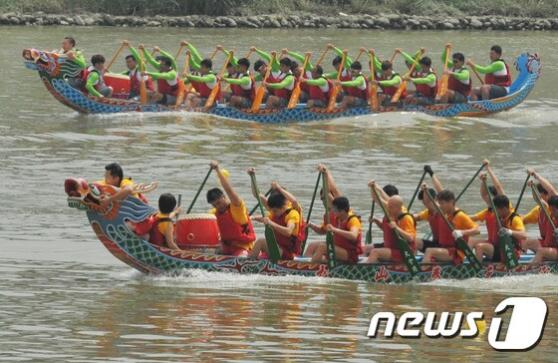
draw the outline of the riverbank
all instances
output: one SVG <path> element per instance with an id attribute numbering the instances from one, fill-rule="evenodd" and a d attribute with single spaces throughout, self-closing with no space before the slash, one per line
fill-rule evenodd
<path id="1" fill-rule="evenodd" d="M 41 12 L 24 14 L 13 12 L 0 14 L 0 25 L 41 26 L 105 26 L 128 27 L 166 27 L 209 28 L 327 28 L 372 29 L 440 30 L 528 30 L 545 31 L 558 30 L 558 18 L 551 19 L 496 16 L 464 16 L 460 17 L 404 15 L 400 14 L 354 15 L 340 13 L 335 16 L 325 16 L 310 14 L 288 15 L 228 16 L 213 16 L 195 15 L 173 17 L 160 15 L 148 17 L 128 16 L 115 16 L 107 14 L 93 13 L 87 13 L 78 15 L 48 14 Z"/>

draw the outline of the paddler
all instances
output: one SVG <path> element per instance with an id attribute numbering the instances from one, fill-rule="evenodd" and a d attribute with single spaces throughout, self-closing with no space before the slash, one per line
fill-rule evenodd
<path id="1" fill-rule="evenodd" d="M 428 105 L 434 103 L 437 90 L 437 77 L 432 67 L 432 61 L 430 57 L 425 56 L 420 58 L 418 62 L 405 52 L 401 51 L 402 56 L 405 58 L 406 62 L 410 62 L 416 64 L 416 69 L 409 77 L 404 77 L 404 80 L 411 81 L 415 86 L 415 93 L 406 97 L 404 102 L 413 104 Z"/>
<path id="2" fill-rule="evenodd" d="M 131 53 L 125 57 L 125 59 L 127 70 L 121 73 L 130 78 L 130 92 L 127 99 L 138 99 L 140 92 L 141 83 L 142 77 L 146 87 L 148 97 L 152 97 L 154 90 L 154 86 L 153 82 L 151 78 L 147 76 L 142 76 L 141 73 L 140 67 L 138 66 L 141 61 L 141 58 L 137 50 L 133 47 L 131 47 L 129 41 L 123 41 L 123 45 L 128 47 Z"/>
<path id="3" fill-rule="evenodd" d="M 247 256 L 249 251 L 252 249 L 256 236 L 244 202 L 235 191 L 227 176 L 224 174 L 217 161 L 212 161 L 210 165 L 212 169 L 216 171 L 217 175 L 225 193 L 221 189 L 217 188 L 210 189 L 207 193 L 207 202 L 213 206 L 212 214 L 216 215 L 218 225 L 221 237 L 221 244 L 220 253 L 225 255 L 242 256 Z"/>
<path id="4" fill-rule="evenodd" d="M 306 64 L 305 68 L 299 67 L 299 72 L 295 72 L 292 68 L 291 70 L 297 79 L 300 72 L 304 72 L 301 78 L 302 81 L 310 79 L 314 79 L 314 67 L 310 59 Z M 302 103 L 308 102 L 310 96 L 309 93 L 309 83 L 302 82 L 300 86 L 301 88 L 301 92 L 299 98 L 299 102 Z M 299 64 L 304 65 L 305 59 L 305 55 L 297 52 L 287 50 L 287 55 L 291 57 L 299 63 Z M 292 66 L 298 67 L 298 64 L 294 61 L 292 61 Z M 323 75 L 323 68 L 320 67 L 321 73 L 318 78 Z M 312 107 L 318 107 L 317 105 Z"/>
<path id="5" fill-rule="evenodd" d="M 374 188 L 376 193 L 372 190 L 372 199 L 377 203 L 383 203 L 386 207 L 390 221 L 389 223 L 386 215 L 382 221 L 374 217 L 374 221 L 383 232 L 384 247 L 380 248 L 373 248 L 368 256 L 367 263 L 389 262 L 402 263 L 403 259 L 400 251 L 397 247 L 396 236 L 396 231 L 403 238 L 413 252 L 416 252 L 416 223 L 412 215 L 407 212 L 402 199 L 399 195 L 394 195 L 390 197 L 381 189 L 377 187 L 375 181 L 371 180 L 368 185 L 371 189 Z M 376 194 L 378 194 L 380 200 L 376 200 Z"/>
<path id="6" fill-rule="evenodd" d="M 141 200 L 147 204 L 147 200 L 143 194 L 133 193 L 135 184 L 130 177 L 124 177 L 124 173 L 122 167 L 117 163 L 110 163 L 105 166 L 104 180 L 97 182 L 98 184 L 105 185 L 110 185 L 120 189 L 117 193 L 111 196 L 107 196 L 101 199 L 101 205 L 104 207 L 108 206 L 112 200 L 120 200 L 125 199 L 129 194 Z"/>
<path id="7" fill-rule="evenodd" d="M 455 104 L 460 103 L 468 103 L 468 98 L 471 94 L 472 82 L 469 71 L 464 67 L 465 57 L 462 53 L 457 52 L 452 54 L 452 60 L 448 60 L 448 67 L 452 68 L 444 73 L 449 74 L 448 89 L 445 95 L 442 95 L 440 99 L 440 103 L 451 103 Z M 443 52 L 442 57 L 442 63 L 445 63 L 446 56 L 446 52 Z"/>
<path id="8" fill-rule="evenodd" d="M 537 205 L 529 211 L 526 215 L 522 216 L 523 224 L 538 224 L 540 234 L 539 238 L 532 239 L 528 238 L 523 245 L 523 249 L 530 249 L 536 252 L 537 250 L 545 239 L 545 221 L 546 217 L 544 212 L 541 212 L 539 204 Z M 552 196 L 558 195 L 558 191 L 550 181 L 541 175 L 532 168 L 528 168 L 528 173 L 537 181 L 536 186 L 542 200 L 548 204 L 548 200 Z"/>
<path id="9" fill-rule="evenodd" d="M 323 74 L 323 69 L 321 65 L 317 65 L 312 68 L 311 73 L 311 77 L 301 79 L 301 86 L 305 84 L 308 93 L 306 102 L 308 108 L 323 108 L 327 106 L 331 89 L 333 85 L 332 81 L 328 80 Z"/>
<path id="10" fill-rule="evenodd" d="M 156 60 L 145 48 L 143 44 L 141 44 L 137 47 L 143 52 L 144 58 L 148 63 L 158 70 L 158 72 L 143 72 L 142 76 L 148 76 L 157 81 L 157 92 L 152 95 L 151 100 L 164 105 L 175 105 L 179 91 L 179 87 L 178 83 L 180 82 L 177 72 L 176 62 L 173 56 L 169 53 L 157 47 L 153 48 L 161 54 Z"/>
<path id="11" fill-rule="evenodd" d="M 428 221 L 431 231 L 432 239 L 417 239 L 417 250 L 424 252 L 426 248 L 439 247 L 439 242 L 438 229 L 440 223 L 444 223 L 442 216 L 440 216 L 432 201 L 432 200 L 436 200 L 437 194 L 443 190 L 443 186 L 435 174 L 430 165 L 424 165 L 424 172 L 430 175 L 434 188 L 429 188 L 425 190 L 421 188 L 417 197 L 424 204 L 425 209 L 420 212 L 413 215 L 416 222 L 424 221 Z M 431 196 L 425 195 L 426 192 Z"/>
<path id="12" fill-rule="evenodd" d="M 271 227 L 275 235 L 281 256 L 282 260 L 292 260 L 296 255 L 300 254 L 300 249 L 303 237 L 304 229 L 303 222 L 301 218 L 301 211 L 300 206 L 292 194 L 288 192 L 278 184 L 274 182 L 272 185 L 273 190 L 268 198 L 261 194 L 259 197 L 269 214 L 264 217 L 253 217 L 254 220 Z M 268 248 L 265 238 L 259 238 L 256 242 L 253 249 L 249 254 L 249 258 L 259 258 L 261 251 L 268 255 Z M 252 167 L 248 171 L 249 174 L 256 172 Z M 258 197 L 253 189 L 254 197 Z"/>
<path id="13" fill-rule="evenodd" d="M 149 240 L 149 242 L 157 246 L 168 248 L 172 250 L 180 250 L 175 241 L 175 237 L 173 219 L 175 214 L 179 213 L 180 209 L 176 209 L 177 203 L 176 199 L 171 193 L 165 193 L 160 196 L 158 203 L 159 207 L 158 212 L 145 220 L 134 225 L 133 228 L 135 233 L 145 239 Z"/>
<path id="14" fill-rule="evenodd" d="M 475 65 L 472 60 L 467 60 L 467 65 L 471 67 L 481 74 L 485 74 L 485 79 L 483 85 L 474 89 L 471 96 L 472 101 L 479 99 L 485 100 L 503 97 L 509 93 L 509 88 L 512 83 L 511 73 L 508 65 L 502 58 L 502 49 L 498 44 L 491 47 L 489 54 L 490 64 L 486 66 Z"/>
<path id="15" fill-rule="evenodd" d="M 104 69 L 105 60 L 104 56 L 98 54 L 91 57 L 91 62 L 92 66 L 91 66 L 84 72 L 85 88 L 89 95 L 101 98 L 106 97 L 112 97 L 113 88 L 106 85 L 104 79 L 105 67 Z"/>
<path id="16" fill-rule="evenodd" d="M 345 81 L 334 81 L 334 83 L 341 85 L 345 91 L 345 94 L 339 106 L 341 110 L 351 107 L 366 107 L 368 100 L 368 84 L 365 77 L 362 73 L 362 66 L 359 61 L 355 61 L 350 65 L 351 80 Z"/>
<path id="17" fill-rule="evenodd" d="M 376 84 L 381 88 L 382 92 L 378 95 L 380 103 L 386 106 L 391 104 L 391 100 L 393 96 L 397 91 L 402 81 L 401 76 L 393 71 L 393 64 L 388 60 L 382 62 L 380 67 L 381 71 L 379 76 L 377 79 L 370 81 Z M 406 91 L 403 92 L 400 98 L 401 100 L 405 99 Z"/>
<path id="18" fill-rule="evenodd" d="M 554 229 L 558 224 L 558 195 L 553 195 L 547 200 L 549 201 L 541 200 L 541 202 L 546 210 L 547 209 L 552 222 L 545 216 L 543 224 L 544 230 L 544 237 L 540 244 L 540 246 L 537 250 L 535 256 L 531 262 L 532 266 L 549 260 L 554 261 L 558 260 L 558 229 Z"/>
<path id="19" fill-rule="evenodd" d="M 264 86 L 266 86 L 269 92 L 269 95 L 266 101 L 266 109 L 272 109 L 283 108 L 287 106 L 295 83 L 295 78 L 291 71 L 291 59 L 286 57 L 279 60 L 280 68 L 280 75 L 275 75 L 271 72 L 267 80 L 263 81 Z"/>
<path id="20" fill-rule="evenodd" d="M 464 212 L 456 207 L 456 199 L 454 193 L 448 190 L 442 190 L 437 193 L 436 201 L 440 209 L 445 216 L 454 227 L 453 231 L 449 228 L 443 219 L 443 217 L 439 215 L 434 225 L 431 224 L 432 231 L 438 242 L 438 246 L 434 247 L 427 247 L 423 259 L 423 263 L 444 262 L 452 262 L 455 264 L 459 264 L 463 262 L 463 255 L 457 249 L 455 242 L 457 238 L 463 238 L 466 242 L 470 237 L 480 233 L 477 224 Z M 426 184 L 423 184 L 423 193 L 428 192 Z M 423 199 L 431 199 L 427 196 L 423 195 Z"/>
<path id="21" fill-rule="evenodd" d="M 219 81 L 216 76 L 212 71 L 212 67 L 213 63 L 211 59 L 207 58 L 200 61 L 199 75 L 189 74 L 186 76 L 188 81 L 190 82 L 197 92 L 198 93 L 189 93 L 187 97 L 187 103 L 189 108 L 195 108 L 203 106 L 205 104 L 213 89 L 218 86 Z M 219 100 L 219 95 L 215 98 Z"/>
<path id="22" fill-rule="evenodd" d="M 338 188 L 331 172 L 324 164 L 319 164 L 317 168 L 318 172 L 322 173 L 322 177 L 327 178 L 328 191 L 320 190 L 320 197 L 323 203 L 327 203 L 330 210 L 333 208 L 333 200 L 342 196 L 342 194 Z M 326 220 L 325 212 L 323 216 L 323 221 L 321 225 L 317 225 L 308 221 L 308 227 L 316 233 L 320 235 L 324 235 L 328 232 L 326 228 L 328 224 L 336 226 L 337 222 L 335 213 L 329 213 L 329 221 Z M 309 243 L 304 253 L 304 257 L 312 257 L 318 247 L 323 242 L 319 241 L 315 242 Z M 350 213 L 354 214 L 351 209 Z"/>
<path id="23" fill-rule="evenodd" d="M 63 38 L 62 45 L 62 49 L 53 51 L 55 53 L 66 55 L 68 59 L 78 66 L 82 71 L 86 71 L 87 65 L 86 60 L 82 52 L 76 48 L 76 42 L 74 38 L 68 36 Z M 79 75 L 75 77 L 69 77 L 66 79 L 69 85 L 73 87 L 78 89 L 82 88 L 84 84 L 82 75 Z"/>
<path id="24" fill-rule="evenodd" d="M 472 240 L 468 243 L 470 248 L 474 249 L 478 260 L 482 261 L 484 255 L 493 262 L 503 262 L 503 251 L 500 250 L 499 235 L 506 235 L 510 236 L 515 240 L 514 247 L 515 254 L 519 257 L 521 250 L 521 244 L 527 237 L 521 217 L 515 213 L 508 197 L 506 196 L 502 185 L 492 170 L 487 160 L 485 160 L 486 169 L 491 178 L 494 185 L 495 193 L 489 193 L 485 186 L 485 182 L 487 178 L 487 174 L 480 174 L 481 184 L 481 195 L 488 207 L 477 214 L 472 218 L 476 221 L 485 221 L 487 232 L 487 239 L 481 240 Z M 500 219 L 503 228 L 498 229 L 497 215 Z M 496 207 L 496 211 L 492 210 L 491 203 Z M 492 203 L 488 199 L 492 197 Z"/>
<path id="25" fill-rule="evenodd" d="M 335 220 L 334 224 L 329 223 L 325 225 L 325 230 L 332 233 L 335 251 L 336 260 L 351 264 L 357 264 L 359 255 L 362 253 L 362 231 L 360 217 L 354 214 L 351 210 L 349 200 L 345 197 L 336 197 L 332 202 L 332 210 Z M 327 260 L 327 246 L 326 242 L 320 242 L 317 246 L 312 256 L 312 262 L 317 263 L 325 263 Z"/>
<path id="26" fill-rule="evenodd" d="M 250 61 L 246 58 L 242 58 L 237 61 L 237 67 L 238 73 L 233 77 L 226 77 L 222 80 L 230 84 L 231 92 L 230 105 L 237 108 L 249 108 L 253 101 L 255 93 L 255 85 L 253 80 L 249 73 Z"/>
<path id="27" fill-rule="evenodd" d="M 342 66 L 341 74 L 338 78 L 338 71 L 340 66 L 343 59 L 343 52 L 340 48 L 336 47 L 332 44 L 328 44 L 327 47 L 329 50 L 333 50 L 336 54 L 336 56 L 332 62 L 333 71 L 324 75 L 325 78 L 332 80 L 337 80 L 339 77 L 339 81 L 343 82 L 352 80 L 351 67 L 353 61 L 351 57 L 347 56 L 346 55 L 344 63 Z M 336 102 L 341 102 L 343 98 L 348 92 L 347 88 L 343 88 L 343 93 L 340 92 L 337 96 Z"/>

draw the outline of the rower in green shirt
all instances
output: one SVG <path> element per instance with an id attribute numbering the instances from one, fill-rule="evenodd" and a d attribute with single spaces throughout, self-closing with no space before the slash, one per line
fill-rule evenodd
<path id="1" fill-rule="evenodd" d="M 249 108 L 252 104 L 255 90 L 254 87 L 254 83 L 249 73 L 250 61 L 246 58 L 241 58 L 236 62 L 238 71 L 233 77 L 227 77 L 223 78 L 223 81 L 229 84 L 231 89 L 230 105 L 239 108 Z"/>
<path id="2" fill-rule="evenodd" d="M 151 99 L 153 101 L 165 105 L 175 105 L 179 90 L 179 78 L 177 72 L 177 67 L 175 59 L 171 54 L 155 46 L 154 50 L 160 52 L 161 55 L 155 59 L 145 48 L 141 43 L 138 48 L 143 52 L 144 58 L 147 62 L 149 64 L 157 70 L 157 72 L 143 72 L 142 76 L 148 76 L 157 81 L 157 92 L 152 94 Z"/>
<path id="3" fill-rule="evenodd" d="M 503 97 L 507 95 L 512 82 L 510 71 L 508 65 L 501 59 L 502 53 L 502 48 L 497 45 L 492 46 L 489 54 L 490 64 L 486 66 L 475 65 L 472 60 L 468 60 L 467 64 L 478 72 L 485 75 L 485 80 L 483 85 L 474 89 L 471 96 L 472 101 L 480 98 L 485 100 Z"/>
<path id="4" fill-rule="evenodd" d="M 100 98 L 112 96 L 113 88 L 106 85 L 103 77 L 105 70 L 104 68 L 105 60 L 104 56 L 97 54 L 99 55 L 94 55 L 91 59 L 91 65 L 87 70 L 88 74 L 86 80 L 85 88 L 90 95 L 95 96 Z"/>
<path id="5" fill-rule="evenodd" d="M 430 58 L 426 56 L 422 57 L 418 62 L 415 60 L 419 53 L 416 53 L 414 57 L 412 57 L 408 54 L 402 51 L 399 52 L 404 58 L 409 68 L 415 63 L 416 70 L 408 77 L 403 77 L 404 80 L 413 82 L 415 86 L 415 93 L 412 95 L 407 94 L 404 102 L 424 105 L 434 103 L 437 90 L 437 77 L 432 68 L 432 62 Z"/>
<path id="6" fill-rule="evenodd" d="M 457 52 L 452 54 L 452 60 L 448 60 L 448 70 L 444 73 L 449 74 L 448 90 L 445 95 L 442 95 L 440 99 L 440 103 L 466 103 L 471 93 L 472 83 L 469 71 L 464 67 L 465 61 L 465 56 L 461 53 Z M 446 52 L 442 52 L 442 63 L 445 63 L 446 57 Z"/>
<path id="7" fill-rule="evenodd" d="M 339 108 L 343 110 L 349 107 L 364 107 L 367 105 L 368 95 L 367 88 L 368 90 L 366 79 L 362 72 L 362 66 L 359 60 L 351 63 L 350 69 L 351 71 L 351 80 L 343 81 L 334 81 L 340 84 L 344 89 L 346 93 L 343 98 L 339 106 Z"/>
<path id="8" fill-rule="evenodd" d="M 217 76 L 212 71 L 212 63 L 211 59 L 207 58 L 200 61 L 199 75 L 191 74 L 187 75 L 187 79 L 193 86 L 197 92 L 195 93 L 189 93 L 186 100 L 189 107 L 191 109 L 203 106 L 206 102 L 214 87 L 218 85 Z M 220 99 L 219 94 L 215 99 Z"/>

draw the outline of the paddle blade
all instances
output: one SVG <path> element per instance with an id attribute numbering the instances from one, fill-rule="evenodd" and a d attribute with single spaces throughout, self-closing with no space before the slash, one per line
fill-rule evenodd
<path id="1" fill-rule="evenodd" d="M 268 255 L 269 259 L 273 262 L 277 262 L 280 258 L 280 254 L 275 234 L 273 230 L 270 226 L 266 226 L 265 229 L 265 234 L 266 242 L 268 249 Z"/>
<path id="2" fill-rule="evenodd" d="M 335 248 L 333 236 L 332 232 L 327 232 L 326 237 L 327 257 L 328 265 L 328 269 L 332 269 L 336 267 L 336 263 Z"/>
<path id="3" fill-rule="evenodd" d="M 371 222 L 370 224 L 366 234 L 365 242 L 368 246 L 369 245 L 372 243 L 372 239 Z"/>
<path id="4" fill-rule="evenodd" d="M 289 99 L 288 108 L 289 109 L 295 108 L 298 103 L 301 91 L 300 86 L 300 82 L 297 82 L 297 83 L 291 95 L 291 98 Z"/>
<path id="5" fill-rule="evenodd" d="M 446 94 L 448 90 L 449 76 L 449 74 L 443 74 L 441 78 L 440 84 L 438 90 L 436 97 L 437 101 L 438 100 Z"/>
<path id="6" fill-rule="evenodd" d="M 339 92 L 339 88 L 341 87 L 335 86 L 334 87 L 332 90 L 328 103 L 327 108 L 327 112 L 332 112 L 334 109 L 336 105 L 336 99 Z"/>
<path id="7" fill-rule="evenodd" d="M 212 107 L 219 92 L 220 88 L 220 83 L 218 82 L 212 90 L 206 101 L 205 106 L 206 110 L 207 109 Z"/>
<path id="8" fill-rule="evenodd" d="M 140 85 L 140 100 L 141 104 L 147 104 L 147 91 L 145 81 L 142 75 Z"/>
<path id="9" fill-rule="evenodd" d="M 369 101 L 372 109 L 374 111 L 378 111 L 379 107 L 379 103 L 377 91 L 377 85 L 375 84 L 371 84 L 370 87 Z"/>
<path id="10" fill-rule="evenodd" d="M 395 232 L 397 242 L 397 246 L 403 258 L 403 261 L 411 275 L 414 276 L 420 271 L 420 266 L 415 258 L 414 254 L 410 248 L 407 240 L 402 237 L 398 232 Z"/>
<path id="11" fill-rule="evenodd" d="M 457 249 L 461 251 L 469 261 L 469 262 L 473 267 L 476 271 L 480 271 L 482 269 L 482 265 L 480 261 L 478 260 L 476 256 L 470 248 L 467 243 L 463 238 L 460 238 L 455 241 Z"/>
<path id="12" fill-rule="evenodd" d="M 260 108 L 263 98 L 265 94 L 265 89 L 261 84 L 256 91 L 256 92 L 251 109 L 252 112 L 258 112 Z"/>
<path id="13" fill-rule="evenodd" d="M 178 107 L 184 102 L 185 96 L 187 92 L 184 82 L 180 81 L 178 84 L 179 89 L 176 101 L 175 106 Z"/>
<path id="14" fill-rule="evenodd" d="M 517 257 L 514 251 L 514 247 L 513 247 L 515 243 L 512 237 L 513 236 L 505 235 L 503 236 L 499 236 L 499 244 L 500 250 L 503 255 L 503 259 L 504 263 L 508 269 L 515 268 L 518 264 Z"/>
<path id="15" fill-rule="evenodd" d="M 403 81 L 400 85 L 398 89 L 391 99 L 391 103 L 395 103 L 399 102 L 399 100 L 402 94 L 406 89 L 407 83 L 406 81 Z"/>

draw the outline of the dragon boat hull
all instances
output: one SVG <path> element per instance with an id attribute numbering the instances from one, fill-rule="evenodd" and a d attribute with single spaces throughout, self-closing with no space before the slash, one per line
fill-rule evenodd
<path id="1" fill-rule="evenodd" d="M 266 123 L 305 122 L 369 115 L 377 113 L 394 112 L 419 112 L 439 117 L 480 116 L 507 110 L 514 107 L 523 102 L 535 85 L 540 73 L 541 63 L 538 55 L 523 53 L 516 59 L 515 64 L 518 74 L 511 87 L 508 95 L 497 99 L 471 102 L 460 104 L 441 104 L 427 105 L 405 104 L 394 106 L 380 107 L 379 111 L 374 111 L 367 107 L 360 107 L 330 112 L 318 108 L 310 109 L 304 104 L 299 104 L 295 108 L 276 111 L 262 109 L 258 112 L 233 108 L 225 105 L 219 104 L 209 109 L 200 109 L 192 111 L 230 119 Z M 116 98 L 100 98 L 89 96 L 80 90 L 73 87 L 65 80 L 69 77 L 75 77 L 77 70 L 66 59 L 55 54 L 32 49 L 24 51 L 25 64 L 27 68 L 38 71 L 40 77 L 49 92 L 58 100 L 65 105 L 81 113 L 88 114 L 97 114 L 135 112 L 171 112 L 184 109 L 156 104 L 142 104 L 138 101 Z M 122 85 L 118 89 L 126 89 Z"/>
<path id="2" fill-rule="evenodd" d="M 258 260 L 205 253 L 194 250 L 175 251 L 154 245 L 136 235 L 127 227 L 127 222 L 141 222 L 156 211 L 135 197 L 130 197 L 120 202 L 116 202 L 107 210 L 102 210 L 98 204 L 83 196 L 91 194 L 83 193 L 82 197 L 70 196 L 68 202 L 70 207 L 86 211 L 90 223 L 99 240 L 117 258 L 126 264 L 144 273 L 153 274 L 179 274 L 192 269 L 219 272 L 227 272 L 245 274 L 284 275 L 314 276 L 366 281 L 376 283 L 389 283 L 426 282 L 439 279 L 489 278 L 521 275 L 558 273 L 558 262 L 546 263 L 536 266 L 522 263 L 515 268 L 508 270 L 503 263 L 485 263 L 482 270 L 476 271 L 470 264 L 452 265 L 429 265 L 413 277 L 404 265 L 388 264 L 339 264 L 330 270 L 327 265 L 298 261 L 279 261 L 275 263 L 265 259 Z M 104 192 L 111 192 L 110 187 L 104 186 L 94 186 Z"/>

